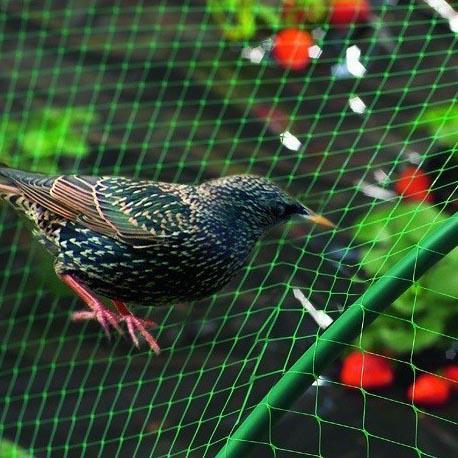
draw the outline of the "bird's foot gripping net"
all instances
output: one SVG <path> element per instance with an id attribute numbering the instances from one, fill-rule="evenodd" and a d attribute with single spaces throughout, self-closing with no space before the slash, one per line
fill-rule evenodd
<path id="1" fill-rule="evenodd" d="M 96 319 L 100 324 L 109 338 L 110 334 L 109 329 L 110 325 L 121 334 L 124 334 L 120 326 L 120 322 L 125 322 L 130 336 L 136 347 L 140 345 L 136 334 L 137 332 L 144 338 L 148 345 L 156 354 L 160 354 L 160 348 L 153 336 L 147 331 L 147 328 L 156 328 L 157 324 L 151 320 L 141 319 L 134 316 L 122 301 L 113 300 L 113 303 L 116 307 L 119 313 L 117 314 L 108 309 L 90 290 L 71 274 L 65 274 L 60 276 L 61 280 L 75 292 L 88 306 L 90 310 L 83 310 L 72 313 L 72 321 L 82 321 Z"/>

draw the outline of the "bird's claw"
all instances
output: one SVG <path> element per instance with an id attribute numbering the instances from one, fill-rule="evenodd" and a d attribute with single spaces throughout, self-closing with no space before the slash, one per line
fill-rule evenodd
<path id="1" fill-rule="evenodd" d="M 145 319 L 140 319 L 132 315 L 118 315 L 106 309 L 100 309 L 98 310 L 85 310 L 74 312 L 72 315 L 72 321 L 83 321 L 95 319 L 99 322 L 108 338 L 110 338 L 110 325 L 121 334 L 125 334 L 118 324 L 121 322 L 125 322 L 130 336 L 135 346 L 139 349 L 139 341 L 136 332 L 140 333 L 146 341 L 151 349 L 159 356 L 160 348 L 153 336 L 147 331 L 147 328 L 155 329 L 157 325 L 154 321 Z"/>
<path id="2" fill-rule="evenodd" d="M 110 338 L 110 332 L 109 327 L 110 325 L 115 329 L 121 334 L 125 334 L 119 325 L 119 318 L 112 312 L 108 310 L 104 309 L 98 309 L 89 311 L 85 310 L 74 312 L 72 315 L 72 321 L 84 321 L 93 319 L 97 320 L 104 330 L 107 337 Z"/>
<path id="3" fill-rule="evenodd" d="M 77 311 L 72 314 L 72 320 L 77 321 L 82 321 L 95 319 L 99 322 L 108 338 L 110 338 L 110 325 L 121 334 L 124 334 L 118 323 L 125 321 L 126 325 L 133 342 L 138 349 L 139 343 L 136 333 L 137 330 L 146 341 L 151 349 L 159 356 L 160 348 L 153 336 L 147 330 L 147 328 L 155 329 L 158 325 L 151 320 L 137 318 L 130 312 L 122 301 L 116 299 L 112 299 L 113 304 L 115 305 L 119 313 L 119 315 L 107 309 L 101 301 L 77 278 L 71 274 L 60 275 L 61 280 L 75 291 L 81 299 L 85 301 L 90 310 Z"/>
<path id="4" fill-rule="evenodd" d="M 125 322 L 127 326 L 128 331 L 135 346 L 139 349 L 139 342 L 136 334 L 136 330 L 141 334 L 148 344 L 151 349 L 158 355 L 160 354 L 160 348 L 153 336 L 145 329 L 149 327 L 153 329 L 157 327 L 156 323 L 150 320 L 140 319 L 132 315 L 125 315 L 121 317 L 121 320 Z"/>

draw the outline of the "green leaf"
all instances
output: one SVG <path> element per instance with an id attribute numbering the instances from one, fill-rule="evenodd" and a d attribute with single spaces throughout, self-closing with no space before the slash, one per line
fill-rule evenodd
<path id="1" fill-rule="evenodd" d="M 313 23 L 317 23 L 326 20 L 328 14 L 329 8 L 328 2 L 325 0 L 296 0 L 297 8 L 302 8 L 305 14 L 305 19 L 309 22 Z"/>
<path id="2" fill-rule="evenodd" d="M 27 156 L 41 158 L 54 156 L 56 153 L 56 136 L 54 132 L 44 130 L 32 129 L 27 131 L 18 139 L 21 145 L 23 151 Z"/>
<path id="3" fill-rule="evenodd" d="M 439 334 L 444 332 L 445 326 L 456 321 L 458 313 L 456 305 L 458 294 L 458 249 L 455 249 L 393 303 L 390 310 L 394 317 L 383 316 L 377 319 L 369 329 L 364 332 L 362 341 L 366 349 L 386 348 L 395 353 L 419 351 L 431 346 L 441 346 L 448 340 Z M 400 202 L 400 203 L 373 209 L 361 218 L 355 229 L 355 237 L 357 241 L 366 245 L 361 248 L 361 264 L 368 273 L 375 276 L 382 275 L 414 246 L 447 218 L 429 204 L 410 202 Z M 410 322 L 412 315 L 414 322 Z"/>
<path id="4" fill-rule="evenodd" d="M 8 134 L 16 139 L 19 146 L 28 161 L 35 163 L 41 163 L 42 160 L 46 159 L 45 163 L 48 173 L 51 168 L 51 159 L 59 155 L 64 155 L 74 157 L 83 157 L 89 153 L 90 148 L 80 128 L 96 120 L 96 115 L 90 110 L 83 108 L 74 108 L 60 109 L 51 107 L 47 107 L 33 113 L 27 125 L 21 134 L 16 126 L 16 132 L 12 135 L 5 131 L 5 136 Z"/>
<path id="5" fill-rule="evenodd" d="M 426 312 L 414 317 L 414 322 L 416 326 L 416 330 L 414 346 L 414 351 L 420 351 L 433 345 L 437 344 L 441 341 L 442 337 L 439 333 L 443 333 L 445 328 L 446 316 L 447 316 L 442 307 L 430 307 L 427 314 Z"/>
<path id="6" fill-rule="evenodd" d="M 414 304 L 416 305 L 416 300 L 415 287 L 411 287 L 396 300 L 393 304 L 393 308 L 401 315 L 409 319 L 412 315 Z"/>
<path id="7" fill-rule="evenodd" d="M 434 307 L 429 303 L 423 308 L 418 307 L 418 299 L 413 311 L 413 300 L 411 303 L 408 296 L 405 296 L 405 305 L 407 314 L 399 314 L 396 308 L 393 315 L 384 315 L 380 317 L 367 329 L 363 333 L 361 342 L 363 347 L 367 350 L 380 349 L 387 349 L 397 354 L 409 352 L 413 350 L 417 352 L 434 345 L 442 347 L 447 345 L 450 342 L 441 335 L 444 331 L 450 315 L 450 309 L 439 303 Z M 414 310 L 412 321 L 410 318 Z"/>
<path id="8" fill-rule="evenodd" d="M 252 38 L 256 31 L 256 17 L 254 8 L 255 4 L 254 0 L 207 0 L 207 9 L 213 16 L 219 26 L 224 37 L 230 40 L 238 41 L 239 40 L 246 40 Z"/>
<path id="9" fill-rule="evenodd" d="M 455 255 L 451 254 L 439 262 L 429 273 L 425 280 L 425 284 L 430 290 L 442 295 L 450 296 L 450 299 L 454 299 L 458 301 L 458 261 L 454 259 L 458 252 L 458 248 L 454 248 Z"/>
<path id="10" fill-rule="evenodd" d="M 83 157 L 89 153 L 90 149 L 88 145 L 84 140 L 84 139 L 78 136 L 74 135 L 68 135 L 62 139 L 61 146 L 61 154 L 68 156 L 77 157 Z"/>
<path id="11" fill-rule="evenodd" d="M 358 242 L 370 242 L 370 243 L 386 245 L 390 242 L 391 234 L 387 222 L 389 220 L 391 209 L 385 207 L 377 210 L 372 209 L 364 216 L 360 220 L 356 222 L 356 226 L 354 234 L 355 238 Z"/>
<path id="12" fill-rule="evenodd" d="M 13 151 L 17 141 L 17 137 L 21 127 L 18 122 L 11 121 L 7 121 L 0 124 L 0 158 L 5 161 L 8 161 Z"/>
<path id="13" fill-rule="evenodd" d="M 415 126 L 419 126 L 427 130 L 432 137 L 444 144 L 453 147 L 458 144 L 458 101 L 454 100 L 452 103 L 428 108 L 423 114 L 419 116 L 415 122 Z"/>
<path id="14" fill-rule="evenodd" d="M 14 443 L 4 439 L 0 441 L 0 458 L 33 458 L 32 454 L 27 451 Z"/>
<path id="15" fill-rule="evenodd" d="M 70 124 L 74 126 L 79 125 L 89 125 L 97 121 L 97 116 L 95 112 L 89 109 L 81 107 L 66 109 L 65 115 L 68 119 Z"/>
<path id="16" fill-rule="evenodd" d="M 358 338 L 355 343 L 360 344 L 361 348 L 368 351 L 382 347 L 378 330 L 378 326 L 372 325 L 363 332 L 360 339 Z"/>
<path id="17" fill-rule="evenodd" d="M 444 320 L 439 317 L 434 317 L 434 314 L 425 314 L 427 315 L 415 319 L 414 323 L 407 321 L 402 321 L 396 318 L 392 318 L 389 326 L 383 326 L 379 331 L 381 340 L 386 348 L 390 348 L 398 353 L 410 352 L 413 348 L 416 351 L 420 351 L 433 345 L 438 343 L 441 339 L 440 333 L 444 331 Z"/>
<path id="18" fill-rule="evenodd" d="M 394 233 L 407 238 L 412 245 L 419 242 L 426 237 L 448 218 L 434 207 L 426 203 L 418 202 L 403 202 L 396 206 L 393 212 L 390 224 Z"/>
<path id="19" fill-rule="evenodd" d="M 374 275 L 380 275 L 388 269 L 391 264 L 387 259 L 386 250 L 382 248 L 370 247 L 361 250 L 361 260 L 360 262 L 362 266 L 369 274 Z"/>
<path id="20" fill-rule="evenodd" d="M 383 320 L 378 325 L 377 329 L 380 345 L 381 347 L 390 349 L 398 353 L 408 352 L 411 351 L 414 340 L 414 330 L 412 325 L 409 321 L 401 320 L 396 317 L 382 317 L 377 320 Z"/>
<path id="21" fill-rule="evenodd" d="M 281 22 L 282 18 L 279 12 L 277 7 L 266 5 L 260 4 L 262 3 L 257 3 L 254 7 L 254 13 L 256 17 L 260 19 L 266 24 L 273 30 L 278 30 L 281 26 Z"/>
<path id="22" fill-rule="evenodd" d="M 392 205 L 379 208 L 373 208 L 356 223 L 355 236 L 356 240 L 360 242 L 369 242 L 381 244 L 385 246 L 392 245 L 396 243 L 400 244 L 399 248 L 405 248 L 418 242 L 438 227 L 442 222 L 446 220 L 446 216 L 442 214 L 432 206 L 428 204 L 419 202 L 401 202 L 395 205 Z"/>
<path id="23" fill-rule="evenodd" d="M 418 313 L 428 307 L 429 303 L 424 300 L 426 291 L 422 285 L 422 279 L 417 282 L 398 298 L 393 304 L 393 309 L 397 311 L 401 315 L 408 318 L 412 316 L 412 311 Z"/>

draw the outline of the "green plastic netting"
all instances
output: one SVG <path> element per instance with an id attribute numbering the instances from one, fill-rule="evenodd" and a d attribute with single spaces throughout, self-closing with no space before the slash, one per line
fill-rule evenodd
<path id="1" fill-rule="evenodd" d="M 357 22 L 339 26 L 329 21 L 329 1 L 242 0 L 39 0 L 32 2 L 0 0 L 0 161 L 15 167 L 52 173 L 122 174 L 156 180 L 191 183 L 234 173 L 253 173 L 269 177 L 337 224 L 333 231 L 291 223 L 275 229 L 258 244 L 247 266 L 223 291 L 207 300 L 168 308 L 137 308 L 136 313 L 161 323 L 155 334 L 163 350 L 160 358 L 113 333 L 110 342 L 96 323 L 71 323 L 69 313 L 82 305 L 54 276 L 50 257 L 33 241 L 27 226 L 5 205 L 0 206 L 0 412 L 1 456 L 205 457 L 222 456 L 411 457 L 455 456 L 457 448 L 457 396 L 447 388 L 447 401 L 436 407 L 413 402 L 406 393 L 410 384 L 425 374 L 437 374 L 441 385 L 451 386 L 442 370 L 457 364 L 458 308 L 457 192 L 458 146 L 458 70 L 456 1 L 373 0 Z M 365 388 L 349 389 L 338 358 L 358 350 L 381 356 L 395 368 L 395 382 L 381 391 Z M 292 61 L 281 59 L 274 36 L 287 28 L 310 32 L 303 68 L 291 69 Z M 339 321 L 324 334 L 293 293 L 297 287 L 314 306 Z M 13 442 L 27 451 L 14 452 Z M 364 323 L 375 322 L 362 333 Z"/>

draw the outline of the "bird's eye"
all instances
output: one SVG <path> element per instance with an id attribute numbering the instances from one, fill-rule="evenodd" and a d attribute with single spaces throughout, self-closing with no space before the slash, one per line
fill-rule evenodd
<path id="1" fill-rule="evenodd" d="M 286 206 L 282 204 L 277 204 L 275 210 L 275 212 L 278 217 L 283 217 L 286 212 Z"/>

